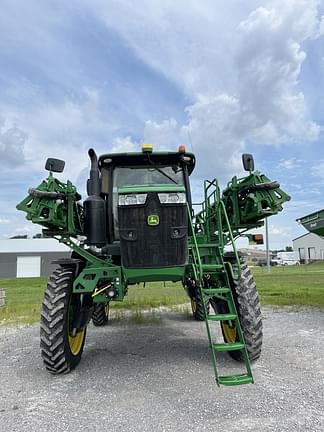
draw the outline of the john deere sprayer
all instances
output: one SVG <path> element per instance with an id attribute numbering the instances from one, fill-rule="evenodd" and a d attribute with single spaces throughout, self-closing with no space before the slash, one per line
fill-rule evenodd
<path id="1" fill-rule="evenodd" d="M 153 152 L 152 146 L 144 145 L 142 152 L 130 153 L 104 154 L 98 159 L 94 150 L 90 149 L 91 170 L 87 184 L 88 197 L 81 203 L 81 197 L 71 182 L 64 183 L 53 177 L 53 172 L 63 172 L 64 162 L 57 159 L 47 159 L 46 166 L 50 176 L 37 187 L 29 189 L 28 195 L 16 208 L 27 213 L 27 219 L 44 227 L 43 232 L 46 237 L 53 237 L 73 250 L 70 258 L 56 261 L 58 267 L 49 278 L 42 305 L 40 329 L 41 353 L 46 368 L 53 374 L 66 373 L 75 368 L 80 361 L 84 347 L 87 327 L 91 319 L 96 326 L 107 323 L 110 301 L 123 301 L 128 289 L 136 289 L 136 283 L 155 281 L 181 281 L 190 299 L 194 318 L 206 322 L 208 345 L 211 353 L 217 384 L 235 385 L 253 382 L 250 361 L 260 357 L 262 340 L 262 326 L 259 300 L 252 273 L 236 251 L 234 240 L 249 229 L 262 226 L 264 218 L 282 211 L 282 204 L 290 198 L 280 189 L 280 185 L 254 169 L 252 155 L 243 155 L 244 168 L 250 173 L 244 178 L 233 177 L 222 194 L 216 180 L 204 182 L 204 199 L 198 209 L 192 202 L 189 179 L 195 167 L 195 156 L 180 145 L 178 152 Z M 229 376 L 218 375 L 217 358 L 221 352 L 228 352 L 231 357 L 242 362 L 242 373 Z M 223 341 L 215 340 L 213 326 L 220 326 Z M 224 251 L 226 245 L 231 245 L 231 252 Z"/>

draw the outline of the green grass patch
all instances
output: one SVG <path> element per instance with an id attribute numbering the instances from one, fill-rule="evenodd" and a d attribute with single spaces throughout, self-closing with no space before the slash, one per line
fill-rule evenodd
<path id="1" fill-rule="evenodd" d="M 164 306 L 171 306 L 185 303 L 189 301 L 189 300 L 183 288 L 181 283 L 164 282 L 152 282 L 144 284 L 132 285 L 129 286 L 128 293 L 123 302 L 112 302 L 111 305 L 112 309 L 143 309 L 158 308 Z"/>
<path id="2" fill-rule="evenodd" d="M 272 267 L 270 273 L 264 268 L 255 267 L 251 269 L 255 277 L 262 304 L 269 305 L 284 306 L 288 305 L 324 307 L 324 263 L 318 263 L 309 265 L 276 267 Z M 23 278 L 19 279 L 0 279 L 0 287 L 6 289 L 6 305 L 0 308 L 0 324 L 31 324 L 39 321 L 41 304 L 47 280 L 46 278 Z M 162 282 L 151 283 L 129 286 L 129 291 L 123 302 L 112 302 L 111 306 L 115 319 L 124 315 L 123 311 L 130 310 L 135 322 L 141 322 L 146 319 L 142 314 L 141 310 L 163 307 L 175 308 L 179 304 L 189 304 L 187 296 L 180 283 Z"/>
<path id="3" fill-rule="evenodd" d="M 6 305 L 0 308 L 0 324 L 32 324 L 39 321 L 40 317 L 40 309 L 47 281 L 47 278 L 20 278 L 16 279 L 0 279 L 0 288 L 4 288 L 6 292 Z M 170 307 L 188 302 L 188 298 L 181 284 L 179 283 L 166 282 L 165 284 L 158 282 L 154 282 L 144 285 L 142 284 L 129 286 L 128 294 L 125 298 L 123 302 L 111 302 L 111 308 L 118 317 L 118 311 L 129 310 L 133 310 L 134 321 L 141 321 L 139 311 L 146 309 L 158 308 L 163 306 Z"/>
<path id="4" fill-rule="evenodd" d="M 6 302 L 5 306 L 0 307 L 0 324 L 31 324 L 39 321 L 40 315 L 40 306 L 43 298 L 45 286 L 47 282 L 47 278 L 20 278 L 16 279 L 0 279 L 0 287 L 5 289 L 6 293 Z"/>
<path id="5" fill-rule="evenodd" d="M 272 267 L 269 274 L 267 268 L 252 268 L 252 269 L 260 296 L 262 305 L 269 305 L 284 306 L 291 305 L 324 307 L 324 263 L 314 263 L 314 264 L 295 266 L 288 266 Z"/>

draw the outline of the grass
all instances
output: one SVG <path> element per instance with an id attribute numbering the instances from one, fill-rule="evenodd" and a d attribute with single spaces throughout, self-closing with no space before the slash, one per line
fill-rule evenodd
<path id="1" fill-rule="evenodd" d="M 313 264 L 297 266 L 272 267 L 269 274 L 267 268 L 254 268 L 252 269 L 260 296 L 262 305 L 271 305 L 284 306 L 291 305 L 324 307 L 324 263 L 313 263 Z"/>
<path id="2" fill-rule="evenodd" d="M 318 263 L 299 266 L 272 267 L 270 273 L 264 268 L 256 267 L 252 269 L 263 305 L 271 305 L 284 306 L 288 305 L 324 307 L 324 263 Z M 40 307 L 47 278 L 26 278 L 24 279 L 0 279 L 0 288 L 6 288 L 6 305 L 0 308 L 0 324 L 31 324 L 39 321 Z M 165 282 L 165 284 L 158 282 L 153 283 L 130 286 L 128 295 L 123 302 L 112 302 L 112 309 L 115 317 L 123 316 L 123 311 L 130 310 L 132 320 L 139 323 L 148 318 L 141 312 L 146 309 L 159 308 L 164 306 L 172 308 L 180 304 L 188 303 L 188 299 L 180 283 Z"/>
<path id="3" fill-rule="evenodd" d="M 43 299 L 44 287 L 46 284 L 47 278 L 20 278 L 16 279 L 0 279 L 0 288 L 4 288 L 6 293 L 6 305 L 0 308 L 0 324 L 30 324 L 39 321 L 40 313 L 40 305 Z"/>
<path id="4" fill-rule="evenodd" d="M 181 284 L 179 283 L 165 282 L 165 287 L 163 282 L 152 282 L 147 284 L 133 285 L 129 286 L 129 291 L 123 302 L 112 302 L 112 309 L 143 309 L 158 308 L 164 306 L 171 306 L 181 304 L 188 302 L 188 298 Z"/>
<path id="5" fill-rule="evenodd" d="M 0 288 L 4 288 L 6 292 L 6 305 L 0 308 L 0 324 L 31 324 L 39 321 L 40 313 L 40 307 L 43 297 L 45 287 L 47 282 L 47 278 L 20 278 L 16 279 L 0 279 Z M 123 315 L 121 311 L 128 310 L 132 311 L 131 317 L 135 323 L 147 318 L 141 316 L 141 310 L 163 307 L 163 306 L 170 307 L 188 302 L 188 298 L 185 293 L 180 283 L 165 282 L 165 284 L 157 282 L 146 284 L 145 288 L 143 284 L 130 286 L 128 294 L 123 302 L 112 302 L 111 307 L 116 317 Z"/>

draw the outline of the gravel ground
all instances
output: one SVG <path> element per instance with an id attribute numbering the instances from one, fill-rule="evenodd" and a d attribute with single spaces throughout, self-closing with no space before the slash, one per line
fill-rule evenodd
<path id="1" fill-rule="evenodd" d="M 106 328 L 95 328 L 90 324 L 82 361 L 75 372 L 62 376 L 51 376 L 44 370 L 39 355 L 38 326 L 19 328 L 0 328 L 0 431 L 101 431 L 157 432 L 168 431 L 276 431 L 324 431 L 324 311 L 309 309 L 298 311 L 265 309 L 264 313 L 264 345 L 262 358 L 253 365 L 255 385 L 217 388 L 214 382 L 210 355 L 207 346 L 204 323 L 193 322 L 181 312 L 164 314 L 159 318 L 140 323 L 129 320 L 113 321 Z M 223 373 L 232 373 L 237 364 L 223 353 L 220 358 L 220 368 Z"/>

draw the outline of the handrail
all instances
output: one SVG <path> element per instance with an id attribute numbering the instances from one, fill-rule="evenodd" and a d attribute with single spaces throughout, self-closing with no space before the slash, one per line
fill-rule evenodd
<path id="1" fill-rule="evenodd" d="M 202 274 L 203 274 L 201 261 L 199 251 L 198 245 L 193 225 L 189 207 L 187 203 L 187 206 L 189 218 L 190 225 L 192 236 L 191 235 L 194 244 L 194 248 L 192 248 L 193 253 L 194 265 L 193 267 L 195 275 L 195 279 L 198 279 L 201 283 L 202 279 Z M 198 263 L 199 273 L 197 276 L 196 271 L 197 261 Z"/>
<path id="2" fill-rule="evenodd" d="M 221 207 L 222 208 L 226 223 L 227 224 L 228 232 L 232 245 L 236 260 L 238 268 L 238 279 L 240 279 L 241 275 L 241 268 L 240 261 L 235 244 L 234 238 L 232 232 L 228 218 L 224 202 L 221 199 L 219 203 Z"/>
<path id="3" fill-rule="evenodd" d="M 203 209 L 194 217 L 200 216 L 202 218 L 202 222 L 205 226 L 205 233 L 210 241 L 211 219 L 216 217 L 218 236 L 218 240 L 220 248 L 224 248 L 224 232 L 222 218 L 223 213 L 228 233 L 228 237 L 232 246 L 236 261 L 238 278 L 241 276 L 241 270 L 240 259 L 238 255 L 232 231 L 227 214 L 225 205 L 221 197 L 220 190 L 218 184 L 217 179 L 210 181 L 205 179 L 204 186 L 204 200 L 201 204 Z M 201 281 L 202 273 L 201 262 L 196 237 L 193 229 L 193 225 L 191 217 L 189 218 L 193 235 L 193 246 L 194 251 L 193 256 L 196 264 L 198 262 L 200 277 Z M 216 188 L 210 193 L 208 193 L 209 189 L 214 186 Z"/>

